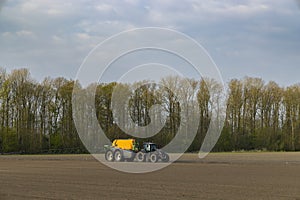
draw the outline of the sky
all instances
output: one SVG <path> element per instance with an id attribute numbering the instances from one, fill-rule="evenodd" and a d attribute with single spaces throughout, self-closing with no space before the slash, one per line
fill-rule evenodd
<path id="1" fill-rule="evenodd" d="M 14 0 L 0 1 L 0 66 L 8 71 L 24 67 L 29 69 L 33 78 L 40 81 L 46 77 L 63 77 L 74 79 L 78 70 L 84 59 L 95 46 L 109 37 L 120 32 L 135 28 L 152 27 L 170 28 L 188 35 L 202 45 L 207 51 L 218 67 L 225 83 L 234 78 L 240 79 L 246 76 L 263 78 L 266 82 L 272 80 L 283 86 L 300 83 L 300 2 L 296 0 L 246 0 L 242 1 L 236 0 L 181 0 L 176 1 L 166 0 L 162 1 L 158 0 L 146 1 L 128 0 L 120 1 L 114 0 L 100 1 L 88 0 L 84 1 L 60 0 L 30 0 L 24 1 Z M 117 65 L 114 72 L 118 71 Z"/>

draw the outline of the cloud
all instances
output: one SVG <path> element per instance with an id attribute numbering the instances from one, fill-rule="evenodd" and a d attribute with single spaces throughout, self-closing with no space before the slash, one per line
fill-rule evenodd
<path id="1" fill-rule="evenodd" d="M 1 10 L 4 5 L 6 1 L 7 0 L 0 0 L 0 12 Z"/>
<path id="2" fill-rule="evenodd" d="M 89 51 L 99 43 L 112 35 L 131 28 L 152 26 L 167 27 L 183 32 L 194 38 L 207 49 L 220 67 L 226 77 L 233 77 L 246 75 L 257 74 L 271 79 L 272 75 L 277 78 L 276 74 L 283 65 L 285 69 L 292 68 L 294 73 L 290 73 L 291 81 L 298 80 L 295 71 L 299 65 L 299 21 L 300 13 L 294 2 L 300 5 L 300 0 L 291 1 L 269 0 L 247 0 L 243 1 L 231 0 L 220 1 L 216 0 L 207 1 L 189 0 L 178 1 L 166 0 L 141 1 L 133 0 L 122 1 L 114 0 L 105 0 L 97 1 L 93 0 L 83 1 L 79 0 L 75 2 L 70 0 L 46 0 L 40 1 L 36 0 L 20 1 L 15 0 L 7 1 L 0 0 L 0 9 L 5 4 L 5 9 L 1 10 L 0 25 L 0 65 L 9 67 L 20 66 L 28 66 L 33 69 L 33 74 L 39 77 L 49 76 L 60 76 L 73 77 L 82 61 Z M 263 72 L 260 67 L 271 69 L 272 73 Z"/>
<path id="3" fill-rule="evenodd" d="M 17 31 L 16 34 L 17 36 L 22 37 L 34 37 L 34 33 L 30 31 L 26 30 L 19 30 L 21 31 Z"/>
<path id="4" fill-rule="evenodd" d="M 72 3 L 69 1 L 62 2 L 57 0 L 46 0 L 40 1 L 32 0 L 28 0 L 23 2 L 22 2 L 17 6 L 19 11 L 26 15 L 30 14 L 33 12 L 40 15 L 41 14 L 45 15 L 49 17 L 62 16 L 69 15 L 67 14 L 72 13 L 74 8 Z"/>
<path id="5" fill-rule="evenodd" d="M 295 0 L 299 8 L 300 8 L 300 0 Z"/>
<path id="6" fill-rule="evenodd" d="M 99 4 L 95 6 L 96 10 L 102 12 L 109 12 L 114 11 L 114 7 L 112 5 L 106 4 Z"/>
<path id="7" fill-rule="evenodd" d="M 16 38 L 27 39 L 32 39 L 36 36 L 35 35 L 33 32 L 26 30 L 18 30 L 20 31 L 12 32 L 2 32 L 1 36 L 4 38 L 6 37 L 6 39 L 13 38 L 18 39 Z"/>

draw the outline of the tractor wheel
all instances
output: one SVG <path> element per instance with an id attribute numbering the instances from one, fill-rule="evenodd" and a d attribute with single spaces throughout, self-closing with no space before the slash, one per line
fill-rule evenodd
<path id="1" fill-rule="evenodd" d="M 144 162 L 145 160 L 145 154 L 142 152 L 138 152 L 136 155 L 136 160 L 139 162 Z"/>
<path id="2" fill-rule="evenodd" d="M 164 154 L 162 158 L 162 161 L 165 162 L 169 162 L 169 155 L 168 154 Z"/>
<path id="3" fill-rule="evenodd" d="M 114 155 L 114 159 L 116 162 L 120 162 L 124 160 L 122 153 L 120 150 L 116 150 L 118 151 L 115 151 Z"/>
<path id="4" fill-rule="evenodd" d="M 158 160 L 158 156 L 155 154 L 151 154 L 150 156 L 150 160 L 152 163 L 156 163 Z"/>
<path id="5" fill-rule="evenodd" d="M 106 151 L 105 155 L 105 159 L 110 162 L 113 162 L 114 160 L 114 156 L 112 151 L 111 150 L 107 150 L 109 151 Z"/>

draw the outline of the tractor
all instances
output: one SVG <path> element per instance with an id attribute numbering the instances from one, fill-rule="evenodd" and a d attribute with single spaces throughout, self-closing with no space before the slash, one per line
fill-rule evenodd
<path id="1" fill-rule="evenodd" d="M 117 139 L 113 141 L 112 145 L 106 145 L 104 146 L 105 152 L 105 159 L 110 162 L 134 161 L 135 160 L 139 162 L 150 162 L 155 163 L 159 161 L 165 162 L 169 162 L 169 155 L 165 152 L 157 148 L 157 146 L 155 143 L 147 142 L 143 143 L 143 145 L 141 149 L 138 144 L 135 140 L 136 139 Z"/>

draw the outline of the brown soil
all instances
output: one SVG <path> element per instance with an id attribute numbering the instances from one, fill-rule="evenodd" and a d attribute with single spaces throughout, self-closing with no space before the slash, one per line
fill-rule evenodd
<path id="1" fill-rule="evenodd" d="M 201 161 L 196 154 L 186 154 L 179 160 L 162 170 L 145 174 L 129 174 L 116 171 L 105 166 L 89 155 L 72 155 L 4 156 L 0 156 L 0 199 L 123 199 L 145 199 L 149 200 L 172 199 L 300 199 L 300 153 L 213 153 Z"/>

